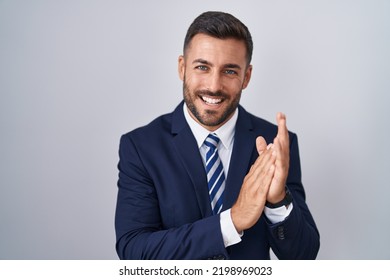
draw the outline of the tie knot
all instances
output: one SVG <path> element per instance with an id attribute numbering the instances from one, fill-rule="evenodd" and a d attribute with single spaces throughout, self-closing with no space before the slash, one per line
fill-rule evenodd
<path id="1" fill-rule="evenodd" d="M 214 132 L 213 134 L 209 134 L 205 141 L 204 140 L 204 144 L 212 149 L 216 149 L 217 146 L 220 140 L 216 134 Z"/>

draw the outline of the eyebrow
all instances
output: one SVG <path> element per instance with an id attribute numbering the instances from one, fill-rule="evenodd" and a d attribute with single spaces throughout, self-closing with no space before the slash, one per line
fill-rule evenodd
<path id="1" fill-rule="evenodd" d="M 191 63 L 196 64 L 198 63 L 207 65 L 211 66 L 215 66 L 212 63 L 204 59 L 203 59 L 199 58 L 201 59 L 196 59 Z M 225 64 L 224 67 L 225 68 L 237 69 L 241 69 L 241 67 L 237 64 L 231 63 L 227 63 L 229 64 Z"/>

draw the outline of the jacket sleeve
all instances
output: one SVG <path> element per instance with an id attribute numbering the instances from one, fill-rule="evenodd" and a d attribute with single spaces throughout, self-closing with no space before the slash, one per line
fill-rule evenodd
<path id="1" fill-rule="evenodd" d="M 212 216 L 174 228 L 164 229 L 160 213 L 157 193 L 152 180 L 144 166 L 141 158 L 131 137 L 127 134 L 121 137 L 119 152 L 119 162 L 118 166 L 119 172 L 117 203 L 115 217 L 116 241 L 116 249 L 120 259 L 194 259 L 227 258 L 227 253 L 224 246 L 220 226 L 219 215 Z"/>
<path id="2" fill-rule="evenodd" d="M 275 254 L 280 259 L 315 259 L 319 250 L 320 242 L 319 232 L 318 231 L 312 216 L 305 201 L 305 194 L 301 179 L 301 171 L 297 136 L 290 132 L 290 165 L 289 174 L 287 180 L 287 186 L 291 193 L 293 198 L 293 209 L 288 217 L 282 222 L 274 224 L 269 223 L 268 231 L 271 247 Z"/>

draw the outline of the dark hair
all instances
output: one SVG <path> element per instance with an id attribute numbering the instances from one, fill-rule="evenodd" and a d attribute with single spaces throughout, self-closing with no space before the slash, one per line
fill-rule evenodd
<path id="1" fill-rule="evenodd" d="M 200 33 L 208 35 L 216 38 L 223 39 L 232 38 L 244 41 L 246 46 L 247 54 L 247 62 L 249 66 L 252 58 L 253 46 L 252 38 L 250 33 L 247 27 L 239 20 L 232 15 L 227 13 L 221 12 L 216 12 L 210 11 L 202 14 L 197 17 L 190 26 L 185 37 L 184 46 L 183 50 L 185 54 L 187 48 L 191 41 L 194 36 Z"/>

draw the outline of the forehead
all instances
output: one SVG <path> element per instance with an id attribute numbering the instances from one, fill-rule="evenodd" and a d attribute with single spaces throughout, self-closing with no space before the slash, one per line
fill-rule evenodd
<path id="1" fill-rule="evenodd" d="M 185 56 L 191 61 L 195 59 L 204 59 L 211 62 L 224 64 L 229 63 L 242 64 L 246 64 L 246 47 L 244 42 L 233 38 L 221 39 L 217 38 L 204 34 L 196 34 L 192 39 L 186 51 Z"/>

